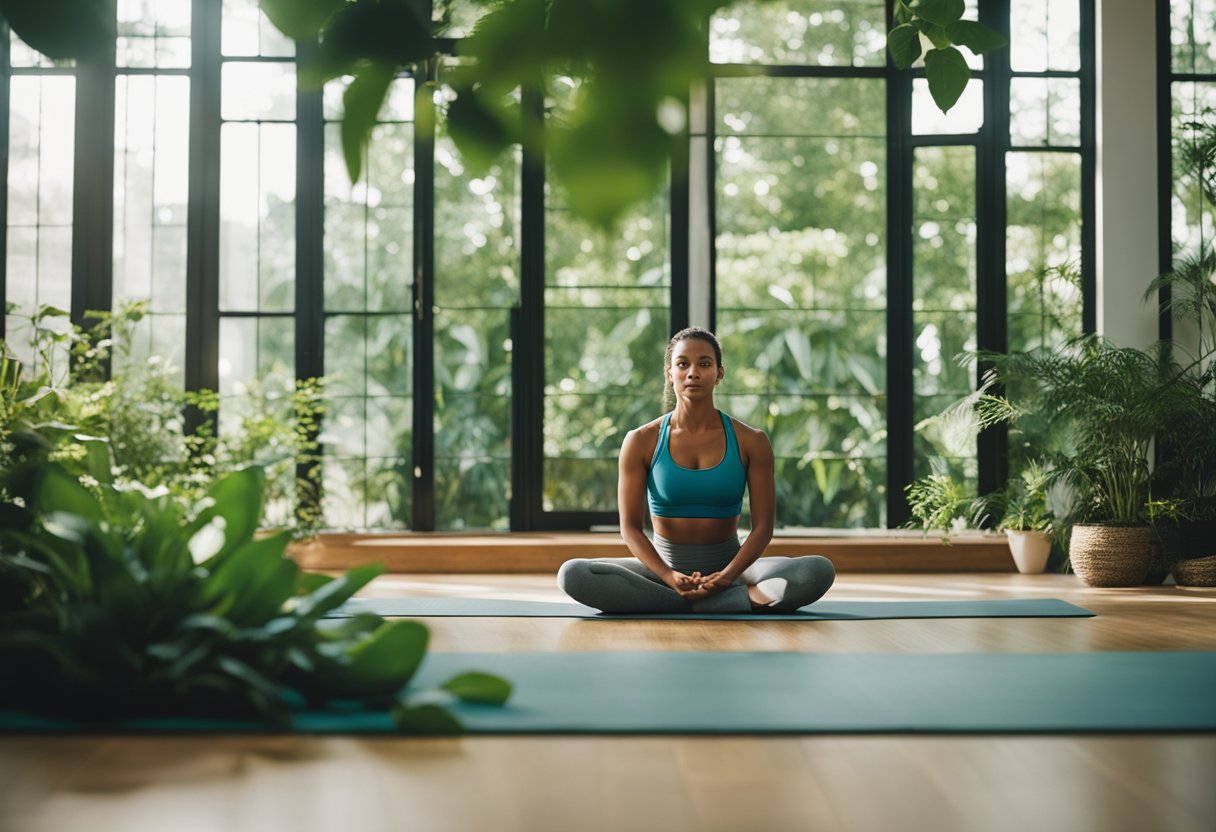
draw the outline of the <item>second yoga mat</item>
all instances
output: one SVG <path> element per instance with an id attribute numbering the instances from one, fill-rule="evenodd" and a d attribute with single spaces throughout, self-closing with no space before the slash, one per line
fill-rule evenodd
<path id="1" fill-rule="evenodd" d="M 514 684 L 514 694 L 504 707 L 456 703 L 452 709 L 471 734 L 782 734 L 906 732 L 957 733 L 1040 732 L 1216 731 L 1216 652 L 859 654 L 652 652 L 515 653 L 440 653 L 427 656 L 416 684 L 421 688 L 437 685 L 459 672 L 476 669 L 499 674 Z M 106 726 L 91 726 L 0 712 L 0 731 L 45 732 L 268 732 L 268 726 L 211 719 L 137 720 Z M 394 734 L 387 712 L 301 713 L 296 727 L 306 733 Z"/>
<path id="2" fill-rule="evenodd" d="M 914 618 L 1027 617 L 1089 617 L 1095 615 L 1088 610 L 1058 599 L 1007 599 L 928 601 L 821 601 L 797 611 L 785 613 L 744 613 L 722 614 L 694 613 L 668 614 L 604 614 L 590 607 L 571 602 L 553 602 L 451 598 L 405 597 L 401 598 L 354 598 L 329 617 L 347 617 L 360 613 L 371 612 L 387 617 L 548 617 L 605 620 L 728 620 L 773 621 L 860 620 Z"/>

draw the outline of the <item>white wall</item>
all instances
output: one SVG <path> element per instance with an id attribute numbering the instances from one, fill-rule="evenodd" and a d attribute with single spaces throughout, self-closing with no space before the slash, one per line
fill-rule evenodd
<path id="1" fill-rule="evenodd" d="M 1098 332 L 1122 346 L 1144 347 L 1157 339 L 1157 313 L 1155 304 L 1140 302 L 1146 285 L 1158 273 L 1155 3 L 1148 0 L 1097 0 L 1097 31 L 1096 122 L 1097 146 L 1096 197 L 1096 311 Z"/>

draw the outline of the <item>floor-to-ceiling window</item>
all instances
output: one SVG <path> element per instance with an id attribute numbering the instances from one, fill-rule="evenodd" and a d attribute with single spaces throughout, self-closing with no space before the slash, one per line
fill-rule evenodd
<path id="1" fill-rule="evenodd" d="M 9 125 L 4 293 L 12 308 L 4 334 L 19 347 L 21 319 L 44 303 L 78 311 L 98 285 L 112 286 L 101 306 L 142 299 L 149 306 L 130 355 L 164 357 L 187 387 L 213 387 L 221 394 L 221 432 L 255 403 L 289 419 L 295 382 L 315 375 L 324 377 L 319 488 L 303 496 L 318 501 L 328 527 L 359 529 L 586 528 L 615 518 L 616 453 L 625 432 L 661 414 L 664 342 L 683 323 L 711 323 L 723 338 L 727 370 L 720 406 L 770 434 L 776 456 L 780 526 L 877 527 L 901 522 L 902 485 L 936 467 L 954 472 L 976 488 L 993 487 L 1019 458 L 1000 441 L 974 442 L 919 423 L 975 388 L 977 371 L 954 360 L 970 348 L 1034 349 L 1079 332 L 1092 229 L 1092 0 L 970 3 L 969 14 L 1011 34 L 1011 48 L 971 62 L 976 77 L 948 117 L 934 109 L 921 70 L 895 71 L 883 51 L 890 9 L 881 0 L 780 0 L 734 3 L 706 22 L 712 77 L 704 93 L 708 157 L 606 232 L 577 218 L 542 161 L 510 149 L 486 169 L 466 166 L 445 131 L 444 64 L 431 79 L 401 75 L 379 116 L 358 182 L 347 177 L 340 138 L 341 78 L 318 92 L 297 85 L 297 45 L 280 36 L 252 0 L 121 2 L 114 62 L 101 70 L 113 102 L 78 101 L 79 69 L 54 66 L 12 39 L 4 74 Z M 76 142 L 78 113 L 109 105 L 115 122 L 102 158 Z M 544 111 L 579 93 L 574 79 L 556 78 L 550 89 L 521 91 L 522 105 Z M 1203 66 L 1174 85 L 1180 126 L 1202 98 Z M 456 39 L 469 31 L 480 4 L 436 3 Z M 72 251 L 103 237 L 113 246 L 98 284 L 96 264 Z M 702 251 L 688 230 L 697 216 L 711 218 Z M 93 211 L 80 194 L 109 203 L 112 213 Z M 690 295 L 709 298 L 706 309 L 691 309 Z"/>

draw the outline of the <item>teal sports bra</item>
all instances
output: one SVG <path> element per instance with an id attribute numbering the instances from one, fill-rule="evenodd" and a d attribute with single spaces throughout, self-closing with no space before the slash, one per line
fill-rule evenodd
<path id="1" fill-rule="evenodd" d="M 648 473 L 647 486 L 650 511 L 654 517 L 725 518 L 738 516 L 742 509 L 742 500 L 746 483 L 746 475 L 731 418 L 719 411 L 724 426 L 726 446 L 723 458 L 715 467 L 703 469 L 691 469 L 680 466 L 672 459 L 669 449 L 669 424 L 672 413 L 667 414 L 662 420 L 659 437 Z"/>

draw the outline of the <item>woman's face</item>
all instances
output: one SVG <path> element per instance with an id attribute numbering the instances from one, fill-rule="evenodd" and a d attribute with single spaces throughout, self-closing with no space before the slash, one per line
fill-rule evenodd
<path id="1" fill-rule="evenodd" d="M 670 365 L 667 369 L 668 379 L 678 397 L 695 399 L 712 395 L 713 389 L 723 376 L 723 368 L 718 365 L 712 345 L 700 339 L 688 338 L 677 342 L 673 348 Z"/>

